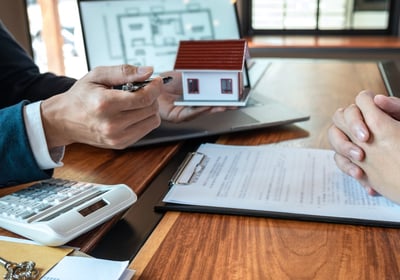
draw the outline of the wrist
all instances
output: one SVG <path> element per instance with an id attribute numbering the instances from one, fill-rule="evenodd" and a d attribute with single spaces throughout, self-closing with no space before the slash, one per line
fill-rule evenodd
<path id="1" fill-rule="evenodd" d="M 63 95 L 56 95 L 46 100 L 42 101 L 40 108 L 43 127 L 49 151 L 50 150 L 57 147 L 65 146 L 73 142 L 67 137 L 68 133 L 66 131 L 64 118 L 65 114 L 63 111 L 63 105 L 61 104 L 66 101 L 62 100 Z"/>

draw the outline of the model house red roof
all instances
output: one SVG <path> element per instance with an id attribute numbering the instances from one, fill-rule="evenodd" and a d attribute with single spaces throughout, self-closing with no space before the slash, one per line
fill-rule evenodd
<path id="1" fill-rule="evenodd" d="M 208 40 L 186 41 L 181 41 L 178 50 L 174 68 L 176 70 L 230 70 L 241 71 L 243 68 L 246 51 L 246 41 L 242 39 L 236 40 Z"/>

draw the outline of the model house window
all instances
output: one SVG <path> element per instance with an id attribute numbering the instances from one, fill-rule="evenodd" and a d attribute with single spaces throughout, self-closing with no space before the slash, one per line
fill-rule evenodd
<path id="1" fill-rule="evenodd" d="M 227 94 L 231 94 L 233 92 L 232 85 L 232 79 L 221 79 L 221 92 Z"/>
<path id="2" fill-rule="evenodd" d="M 187 79 L 188 89 L 188 93 L 193 94 L 198 94 L 199 92 L 199 80 L 197 79 Z"/>

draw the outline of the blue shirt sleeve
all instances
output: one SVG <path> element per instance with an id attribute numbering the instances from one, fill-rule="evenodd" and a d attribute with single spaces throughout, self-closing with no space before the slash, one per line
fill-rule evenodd
<path id="1" fill-rule="evenodd" d="M 0 111 L 1 134 L 0 141 L 0 186 L 6 186 L 19 184 L 35 180 L 38 180 L 48 178 L 52 175 L 52 170 L 43 171 L 39 168 L 30 149 L 30 147 L 25 129 L 23 118 L 23 107 L 27 102 L 25 101 L 1 110 Z"/>

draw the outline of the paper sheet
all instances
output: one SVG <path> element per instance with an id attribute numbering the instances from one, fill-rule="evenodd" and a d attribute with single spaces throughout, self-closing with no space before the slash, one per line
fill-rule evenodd
<path id="1" fill-rule="evenodd" d="M 274 145 L 254 146 L 235 146 L 212 144 L 203 144 L 197 151 L 206 155 L 199 172 L 193 175 L 191 183 L 186 185 L 182 184 L 175 184 L 170 190 L 163 201 L 182 204 L 256 210 L 324 216 L 328 216 L 383 221 L 400 222 L 400 206 L 381 196 L 369 196 L 357 181 L 341 172 L 336 166 L 333 157 L 333 151 L 329 150 L 298 148 L 282 148 Z"/>
<path id="2" fill-rule="evenodd" d="M 50 271 L 41 280 L 86 280 L 90 279 L 103 280 L 118 280 L 124 273 L 128 265 L 128 261 L 114 261 L 94 258 L 86 257 L 71 256 L 67 256 L 61 260 L 59 264 Z"/>
<path id="3" fill-rule="evenodd" d="M 34 261 L 36 265 L 35 266 L 39 271 L 41 276 L 43 275 L 56 264 L 67 255 L 71 253 L 75 248 L 69 248 L 49 247 L 41 245 L 31 244 L 0 240 L 0 256 L 8 261 L 19 263 L 25 261 Z M 4 275 L 6 271 L 4 267 L 0 266 L 0 275 Z"/>
<path id="4" fill-rule="evenodd" d="M 72 279 L 77 280 L 81 279 L 112 280 L 130 280 L 135 275 L 135 270 L 127 269 L 128 261 L 115 261 L 93 258 L 83 253 L 75 250 L 78 248 L 62 246 L 64 247 L 47 247 L 26 239 L 22 239 L 4 236 L 0 236 L 0 256 L 9 261 L 18 262 L 19 259 L 26 261 L 27 260 L 35 261 L 36 268 L 40 269 L 40 279 L 45 280 L 68 280 Z M 46 260 L 42 261 L 43 257 Z M 5 270 L 2 266 L 5 273 Z"/>

